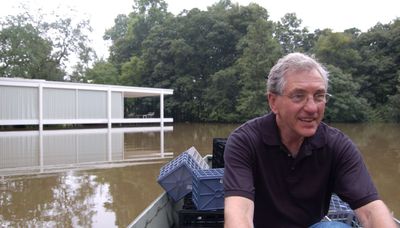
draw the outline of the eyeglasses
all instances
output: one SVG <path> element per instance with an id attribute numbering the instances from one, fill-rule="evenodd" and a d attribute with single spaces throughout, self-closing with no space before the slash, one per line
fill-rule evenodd
<path id="1" fill-rule="evenodd" d="M 300 104 L 306 104 L 309 100 L 309 94 L 301 92 L 297 92 L 292 94 L 286 95 L 283 94 L 279 96 L 284 96 L 289 98 L 293 103 Z M 328 93 L 324 92 L 322 93 L 317 93 L 313 95 L 313 99 L 314 103 L 318 104 L 327 103 L 332 95 Z"/>

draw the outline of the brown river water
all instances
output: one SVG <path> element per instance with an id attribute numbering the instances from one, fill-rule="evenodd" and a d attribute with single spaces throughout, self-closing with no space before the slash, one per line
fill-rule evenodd
<path id="1" fill-rule="evenodd" d="M 173 123 L 173 131 L 164 132 L 164 154 L 160 154 L 160 132 L 129 132 L 120 131 L 107 138 L 107 131 L 93 130 L 70 133 L 59 131 L 43 135 L 43 141 L 39 140 L 40 135 L 36 132 L 25 133 L 0 132 L 0 227 L 125 227 L 163 191 L 156 181 L 161 166 L 171 159 L 170 151 L 177 155 L 193 145 L 203 156 L 212 152 L 212 138 L 217 137 L 227 137 L 238 124 L 211 124 Z M 381 196 L 396 217 L 400 218 L 400 124 L 333 124 L 352 138 L 362 152 L 366 163 Z M 106 141 L 111 139 L 112 143 L 110 148 Z"/>

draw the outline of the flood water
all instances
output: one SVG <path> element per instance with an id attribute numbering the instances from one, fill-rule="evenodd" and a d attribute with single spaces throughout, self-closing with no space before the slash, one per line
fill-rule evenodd
<path id="1" fill-rule="evenodd" d="M 37 132 L 23 133 L 0 132 L 0 226 L 23 227 L 125 227 L 151 202 L 163 191 L 156 181 L 160 167 L 172 158 L 170 151 L 176 155 L 192 146 L 204 155 L 212 152 L 212 138 L 217 137 L 227 137 L 238 124 L 199 124 L 173 123 L 173 131 L 164 132 L 165 140 L 164 153 L 160 153 L 160 132 L 155 131 L 139 132 L 124 131 L 110 132 L 99 130 L 65 132 L 61 131 L 42 135 L 42 140 L 38 140 L 39 136 Z M 370 172 L 381 196 L 396 217 L 400 217 L 400 196 L 399 192 L 400 172 L 400 125 L 388 124 L 332 124 L 350 136 L 361 150 Z M 107 140 L 112 141 L 112 146 L 108 147 Z"/>

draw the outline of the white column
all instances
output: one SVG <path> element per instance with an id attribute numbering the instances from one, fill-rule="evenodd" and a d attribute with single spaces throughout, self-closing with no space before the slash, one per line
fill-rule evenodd
<path id="1" fill-rule="evenodd" d="M 108 88 L 107 95 L 107 107 L 108 125 L 107 143 L 108 149 L 108 160 L 111 161 L 112 159 L 112 136 L 111 132 L 112 126 L 112 115 L 111 108 L 112 110 L 111 99 L 111 90 L 112 89 Z"/>
<path id="2" fill-rule="evenodd" d="M 38 99 L 39 109 L 39 130 L 40 132 L 43 131 L 43 87 L 42 83 L 39 83 L 39 95 Z"/>
<path id="3" fill-rule="evenodd" d="M 166 156 L 164 154 L 164 95 L 161 91 L 160 96 L 160 147 L 161 157 L 162 157 Z"/>
<path id="4" fill-rule="evenodd" d="M 75 120 L 76 122 L 79 118 L 79 114 L 78 116 L 79 110 L 78 111 L 79 107 L 78 109 L 79 105 L 78 106 L 79 99 L 79 93 L 78 89 L 75 89 Z"/>
<path id="5" fill-rule="evenodd" d="M 40 162 L 39 160 L 40 166 L 40 172 L 43 172 L 44 164 L 44 160 L 43 155 L 44 157 L 43 148 L 43 87 L 42 83 L 39 83 L 39 88 L 38 86 L 39 92 L 38 102 L 39 106 L 39 154 Z"/>

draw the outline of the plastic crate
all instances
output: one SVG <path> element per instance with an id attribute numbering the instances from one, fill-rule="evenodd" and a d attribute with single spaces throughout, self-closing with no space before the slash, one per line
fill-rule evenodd
<path id="1" fill-rule="evenodd" d="M 213 141 L 213 151 L 212 164 L 212 168 L 224 168 L 224 152 L 227 139 L 225 138 L 214 138 Z"/>
<path id="2" fill-rule="evenodd" d="M 333 194 L 331 197 L 330 205 L 329 210 L 327 216 L 330 220 L 335 221 L 342 222 L 353 227 L 360 227 L 359 223 L 354 212 L 347 203 L 346 203 L 340 199 L 337 195 Z"/>
<path id="3" fill-rule="evenodd" d="M 224 225 L 224 210 L 205 211 L 193 210 L 195 209 L 187 210 L 183 209 L 178 212 L 179 220 L 179 227 L 181 228 L 198 227 L 220 227 L 222 228 Z"/>
<path id="4" fill-rule="evenodd" d="M 195 161 L 200 167 L 202 169 L 208 169 L 210 168 L 206 161 L 203 158 L 200 154 L 195 148 L 196 147 L 192 147 L 185 151 L 185 152 L 189 154 Z"/>
<path id="5" fill-rule="evenodd" d="M 222 177 L 223 179 L 224 169 L 219 167 L 218 169 L 198 170 L 194 170 L 193 183 L 192 197 L 195 205 L 198 210 L 215 210 L 224 208 L 224 191 Z"/>
<path id="6" fill-rule="evenodd" d="M 203 159 L 199 159 L 201 157 L 193 146 L 192 148 L 182 153 L 177 157 L 166 164 L 160 169 L 160 173 L 157 181 L 174 201 L 177 201 L 183 198 L 184 196 L 192 191 L 192 187 L 193 171 L 197 169 L 210 168 L 207 164 Z"/>

